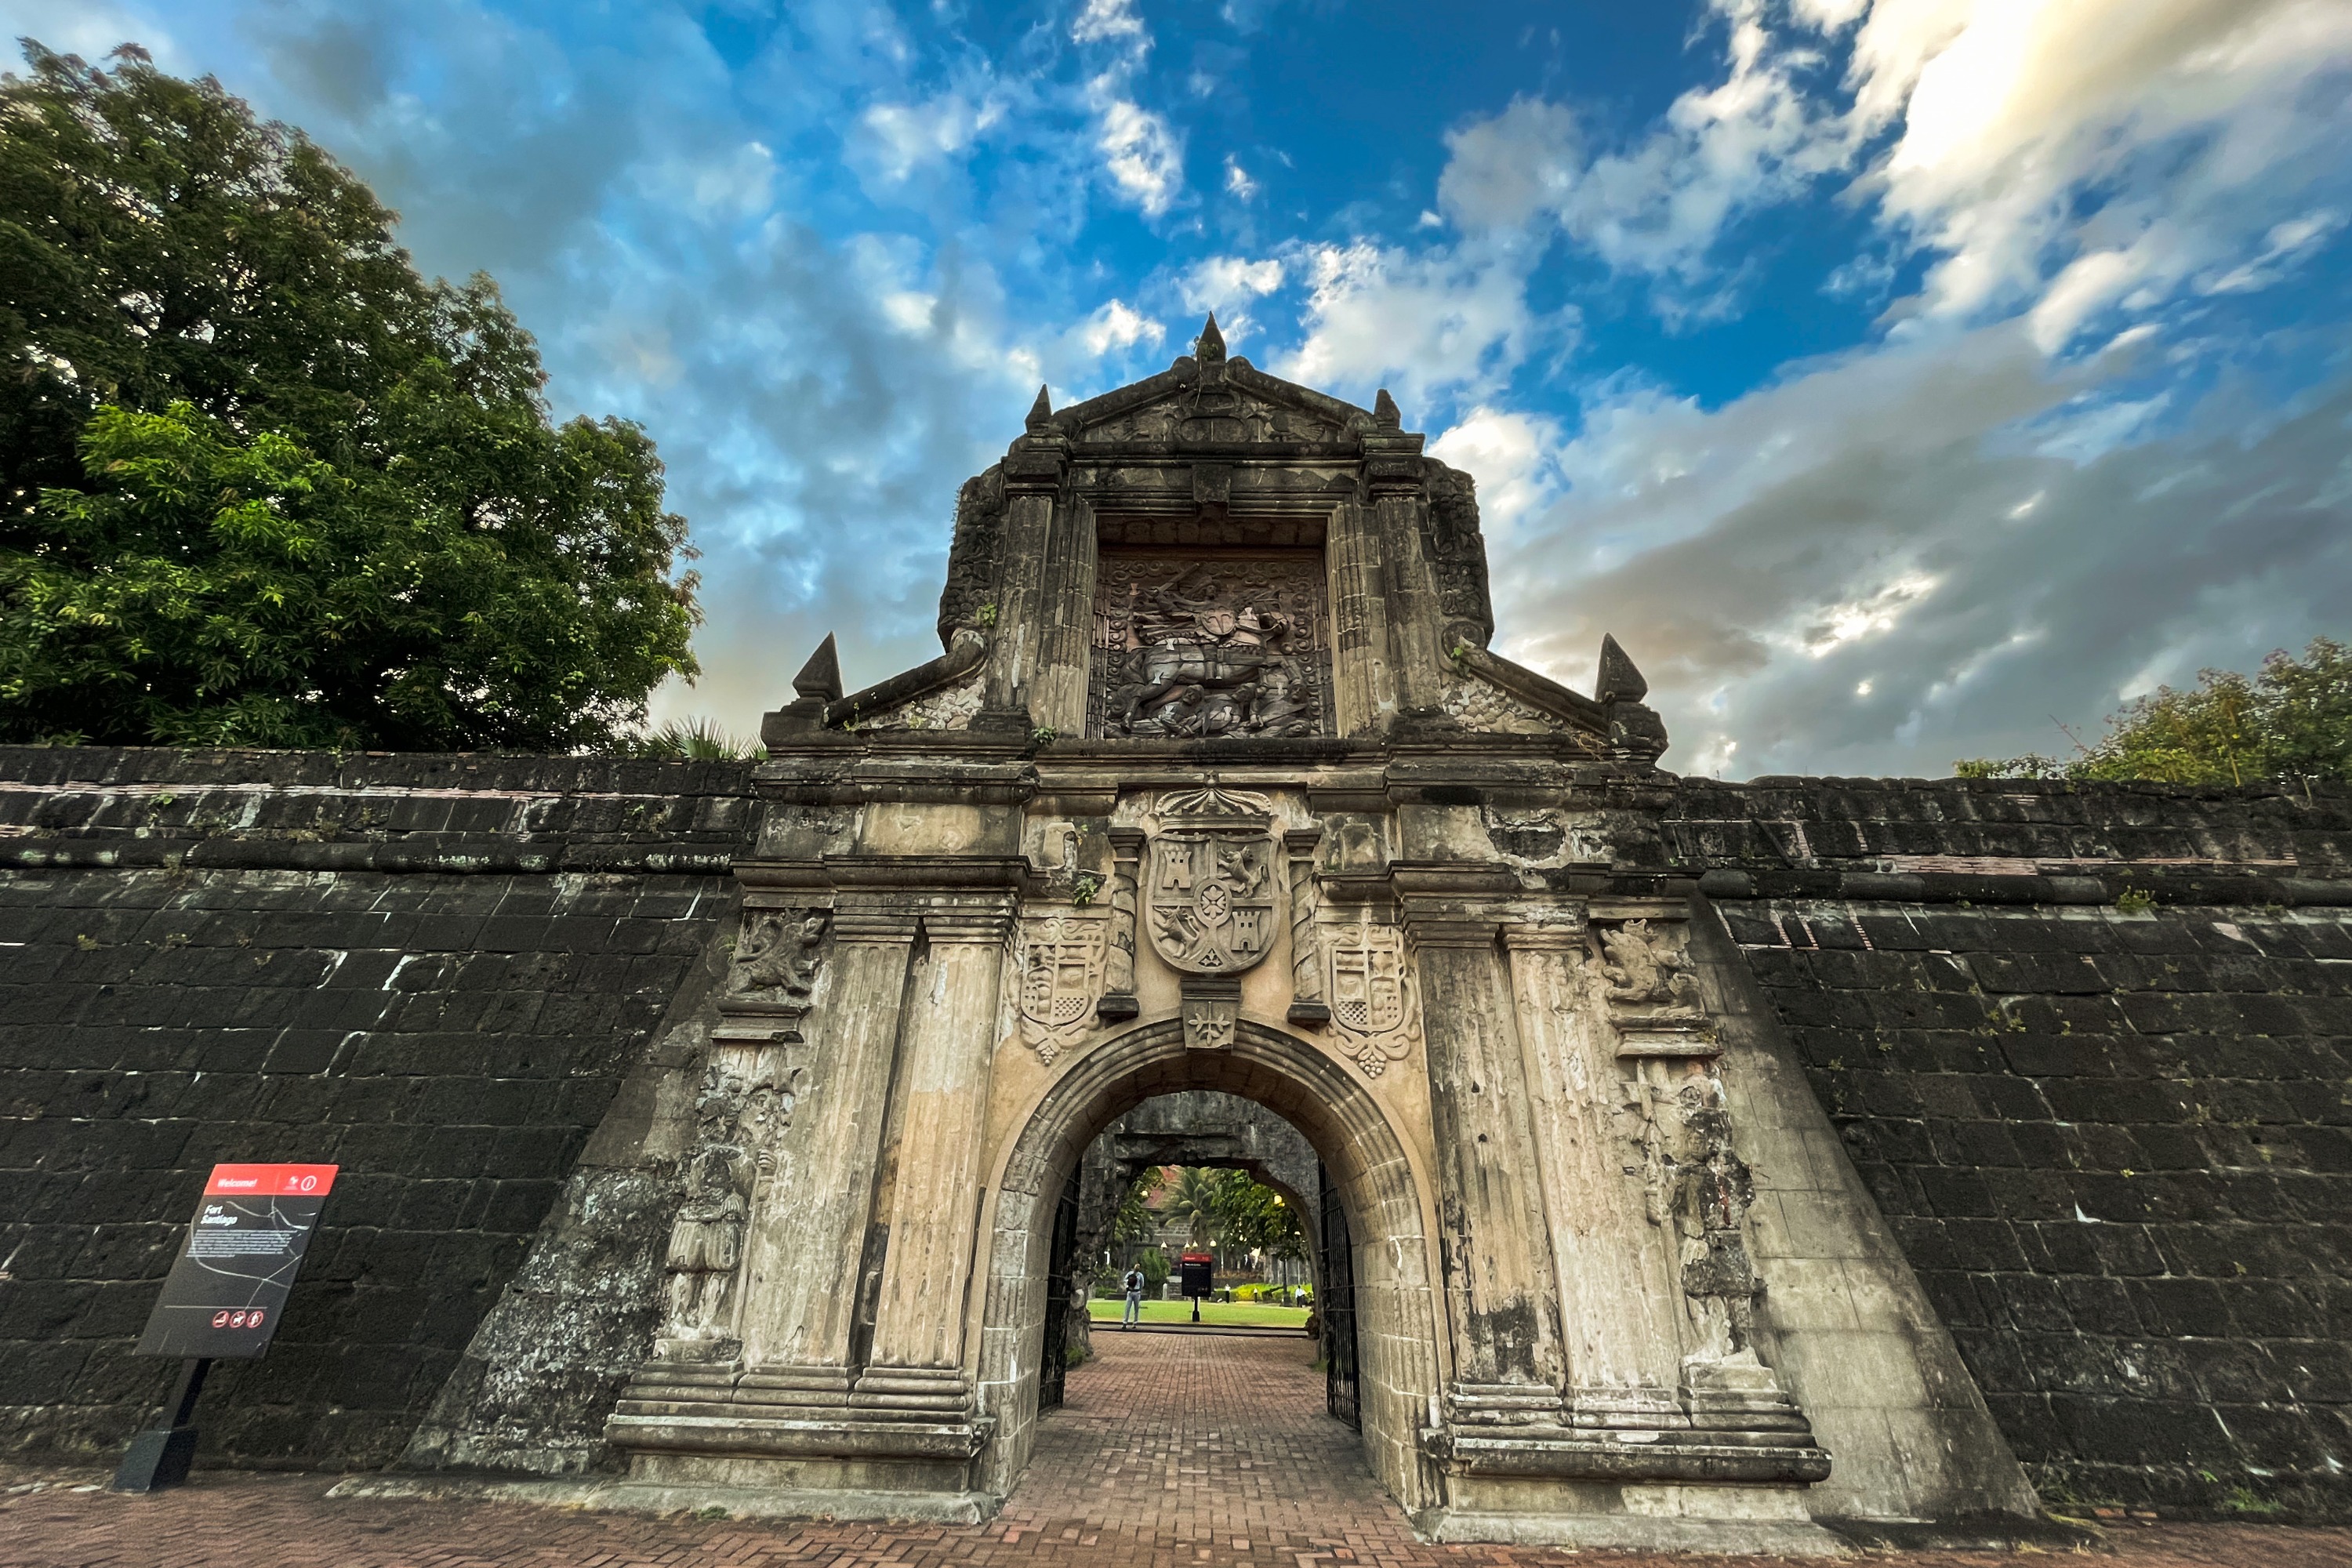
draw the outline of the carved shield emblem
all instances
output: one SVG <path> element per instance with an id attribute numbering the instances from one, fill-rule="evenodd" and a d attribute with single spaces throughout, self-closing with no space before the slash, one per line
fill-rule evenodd
<path id="1" fill-rule="evenodd" d="M 1272 947 L 1275 931 L 1275 846 L 1270 834 L 1209 829 L 1164 832 L 1153 838 L 1147 895 L 1151 942 L 1163 959 L 1178 970 L 1199 974 L 1237 973 L 1260 961 Z"/>
<path id="2" fill-rule="evenodd" d="M 1403 1058 L 1419 1034 L 1418 1010 L 1402 931 L 1391 926 L 1358 922 L 1331 928 L 1325 935 L 1332 1021 L 1354 1041 L 1356 1058 L 1368 1073 L 1376 1075 L 1387 1062 Z"/>
<path id="3" fill-rule="evenodd" d="M 1106 924 L 1102 919 L 1057 914 L 1024 921 L 1021 1005 L 1024 1037 L 1050 1062 L 1062 1046 L 1082 1032 L 1100 994 L 1107 946 Z"/>

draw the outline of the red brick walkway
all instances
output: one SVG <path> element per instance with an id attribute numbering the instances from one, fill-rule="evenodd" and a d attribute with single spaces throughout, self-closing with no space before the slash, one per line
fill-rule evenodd
<path id="1" fill-rule="evenodd" d="M 101 1475 L 59 1470 L 0 1471 L 0 1568 L 1570 1568 L 1570 1555 L 1526 1549 L 1421 1546 L 1367 1472 L 1352 1434 L 1322 1415 L 1322 1390 L 1304 1342 L 1119 1334 L 1097 1332 L 1098 1360 L 1071 1374 L 1068 1405 L 1045 1421 L 1031 1475 L 999 1519 L 982 1527 L 922 1527 L 662 1519 L 481 1501 L 324 1498 L 334 1478 L 202 1471 L 189 1488 L 148 1498 L 118 1498 L 97 1489 Z M 2352 1531 L 2161 1525 L 2116 1531 L 2116 1568 L 2342 1568 L 2352 1562 Z M 2018 1561 L 1988 1554 L 1927 1553 L 1870 1558 L 1891 1568 L 1973 1568 Z M 1574 1556 L 1574 1568 L 1670 1561 L 1590 1551 Z"/>

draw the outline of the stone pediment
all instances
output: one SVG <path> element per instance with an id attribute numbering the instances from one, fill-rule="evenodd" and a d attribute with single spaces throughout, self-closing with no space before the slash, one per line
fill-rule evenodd
<path id="1" fill-rule="evenodd" d="M 1375 413 L 1258 370 L 1244 358 L 1227 358 L 1212 317 L 1195 354 L 1178 358 L 1169 370 L 1104 395 L 1071 405 L 1050 416 L 1050 426 L 1080 443 L 1133 449 L 1191 450 L 1216 447 L 1352 447 L 1381 427 Z"/>

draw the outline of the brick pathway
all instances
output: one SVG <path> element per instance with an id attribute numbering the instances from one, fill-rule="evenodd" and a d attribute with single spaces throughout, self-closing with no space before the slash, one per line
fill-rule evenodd
<path id="1" fill-rule="evenodd" d="M 1045 1420 L 1030 1477 L 998 1520 L 980 1527 L 919 1527 L 661 1519 L 480 1501 L 325 1499 L 331 1477 L 203 1471 L 188 1488 L 150 1498 L 111 1497 L 89 1471 L 0 1470 L 0 1568 L 1570 1568 L 1743 1561 L 1420 1545 L 1366 1470 L 1352 1434 L 1322 1415 L 1322 1389 L 1305 1342 L 1118 1333 L 1097 1331 L 1098 1359 L 1071 1375 L 1066 1408 Z M 2352 1531 L 2154 1524 L 2114 1531 L 2115 1568 L 2342 1568 L 2352 1562 Z M 1973 1568 L 2017 1562 L 1996 1554 L 1924 1553 L 1871 1556 L 1872 1568 Z"/>

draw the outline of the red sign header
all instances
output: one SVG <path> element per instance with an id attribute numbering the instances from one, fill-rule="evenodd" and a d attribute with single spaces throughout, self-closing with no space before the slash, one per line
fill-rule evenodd
<path id="1" fill-rule="evenodd" d="M 208 1196 L 322 1196 L 329 1193 L 340 1167 L 330 1164 L 225 1164 L 215 1165 L 204 1194 Z"/>

